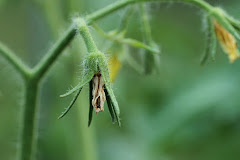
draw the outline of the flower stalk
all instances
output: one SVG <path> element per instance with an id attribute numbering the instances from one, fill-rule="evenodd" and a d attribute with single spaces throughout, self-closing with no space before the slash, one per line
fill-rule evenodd
<path id="1" fill-rule="evenodd" d="M 83 38 L 83 39 L 88 50 L 88 54 L 89 53 L 99 52 L 98 51 L 97 47 L 94 41 L 93 40 L 92 36 L 90 34 L 87 24 L 83 18 L 77 18 L 73 21 L 75 21 L 76 28 L 80 33 Z"/>

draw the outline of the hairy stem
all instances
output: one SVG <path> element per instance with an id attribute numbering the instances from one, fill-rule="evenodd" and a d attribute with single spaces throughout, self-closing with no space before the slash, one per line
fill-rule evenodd
<path id="1" fill-rule="evenodd" d="M 92 23 L 92 22 L 104 17 L 105 16 L 111 14 L 111 13 L 116 11 L 132 3 L 135 3 L 139 0 L 122 0 L 118 1 L 105 7 L 106 8 L 101 9 L 86 16 L 87 22 L 88 24 Z"/>
<path id="2" fill-rule="evenodd" d="M 5 57 L 8 62 L 24 77 L 28 76 L 29 74 L 30 76 L 30 70 L 13 52 L 1 43 L 0 44 L 0 53 L 1 53 L 3 57 Z"/>
<path id="3" fill-rule="evenodd" d="M 98 52 L 97 46 L 96 45 L 90 33 L 87 25 L 84 19 L 82 18 L 78 18 L 74 21 L 76 21 L 77 28 L 78 28 L 81 35 L 82 36 L 86 46 L 89 53 Z"/>
<path id="4" fill-rule="evenodd" d="M 44 75 L 49 69 L 62 52 L 69 44 L 74 37 L 75 33 L 75 30 L 74 25 L 71 25 L 64 35 L 55 43 L 51 49 L 50 47 L 50 49 L 45 56 L 38 64 L 33 70 L 34 74 L 34 77 L 36 77 L 36 79 L 41 79 Z"/>
<path id="5" fill-rule="evenodd" d="M 19 160 L 31 160 L 35 158 L 36 149 L 37 139 L 37 118 L 38 110 L 37 106 L 38 89 L 38 85 L 37 81 L 30 79 L 29 80 L 25 80 L 26 89 L 25 94 L 25 104 L 23 110 L 23 120 L 22 124 L 23 126 L 21 134 L 21 138 L 20 155 Z"/>
<path id="6" fill-rule="evenodd" d="M 205 10 L 209 12 L 212 12 L 214 7 L 209 4 L 206 2 L 202 0 L 186 0 L 184 1 L 192 3 Z"/>

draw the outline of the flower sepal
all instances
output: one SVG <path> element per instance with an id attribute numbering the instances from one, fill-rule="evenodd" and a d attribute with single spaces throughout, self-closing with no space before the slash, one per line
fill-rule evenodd
<path id="1" fill-rule="evenodd" d="M 60 96 L 60 97 L 64 97 L 68 96 L 77 91 L 77 93 L 74 98 L 66 109 L 59 117 L 59 119 L 65 116 L 71 108 L 76 101 L 83 87 L 88 83 L 89 83 L 89 93 L 90 97 L 89 114 L 88 126 L 90 126 L 92 119 L 92 113 L 94 109 L 96 113 L 98 113 L 104 111 L 104 103 L 107 99 L 107 103 L 111 118 L 112 118 L 112 122 L 114 123 L 116 119 L 119 126 L 121 125 L 119 115 L 120 117 L 120 112 L 119 107 L 111 86 L 110 79 L 107 62 L 105 55 L 101 52 L 93 52 L 86 56 L 86 57 L 84 61 L 84 69 L 82 74 L 82 78 L 77 86 L 76 86 L 70 90 L 66 93 Z"/>

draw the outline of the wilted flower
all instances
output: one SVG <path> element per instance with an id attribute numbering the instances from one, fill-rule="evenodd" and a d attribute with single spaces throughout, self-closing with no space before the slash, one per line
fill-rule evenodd
<path id="1" fill-rule="evenodd" d="M 79 84 L 63 95 L 59 97 L 64 97 L 69 95 L 77 91 L 78 91 L 76 95 L 68 107 L 59 117 L 60 118 L 67 114 L 67 113 L 71 108 L 75 102 L 79 95 L 83 87 L 88 83 L 90 87 L 89 88 L 90 103 L 89 108 L 89 117 L 88 126 L 90 126 L 92 118 L 93 107 L 97 113 L 104 111 L 104 103 L 106 99 L 107 101 L 109 111 L 112 118 L 113 123 L 117 120 L 119 127 L 120 125 L 120 121 L 119 117 L 120 113 L 119 107 L 111 87 L 110 76 L 109 77 L 108 65 L 104 54 L 98 50 L 91 36 L 86 23 L 84 19 L 78 17 L 75 21 L 77 29 L 78 29 L 84 40 L 89 53 L 86 57 L 84 63 L 84 68 L 81 80 Z"/>
<path id="2" fill-rule="evenodd" d="M 106 62 L 104 54 L 100 52 L 96 53 L 93 53 L 88 56 L 87 57 L 85 63 L 85 68 L 83 72 L 83 76 L 81 82 L 75 87 L 63 95 L 61 95 L 61 97 L 65 97 L 75 92 L 75 91 L 79 91 L 78 92 L 75 97 L 72 101 L 69 106 L 59 117 L 60 118 L 61 118 L 66 115 L 66 114 L 71 108 L 75 102 L 79 95 L 83 87 L 88 83 L 89 83 L 90 87 L 89 86 L 90 98 L 89 120 L 88 125 L 90 126 L 92 118 L 93 107 L 94 108 L 96 113 L 98 113 L 102 111 L 104 111 L 104 103 L 106 99 L 108 101 L 107 102 L 110 114 L 112 118 L 112 122 L 114 123 L 116 118 L 118 124 L 120 127 L 120 118 L 119 120 L 120 111 L 115 97 L 111 88 L 110 78 L 109 76 L 107 62 Z"/>
<path id="3" fill-rule="evenodd" d="M 219 42 L 224 50 L 228 56 L 231 63 L 232 63 L 237 59 L 240 57 L 236 41 L 235 37 L 230 33 L 220 24 L 215 20 L 213 21 L 214 25 L 215 32 Z"/>
<path id="4" fill-rule="evenodd" d="M 106 99 L 105 93 L 104 90 L 104 84 L 105 86 L 101 73 L 96 73 L 98 74 L 95 74 L 91 82 L 93 86 L 92 93 L 93 98 L 92 99 L 92 105 L 95 109 L 96 113 L 103 111 L 104 111 L 104 103 Z"/>

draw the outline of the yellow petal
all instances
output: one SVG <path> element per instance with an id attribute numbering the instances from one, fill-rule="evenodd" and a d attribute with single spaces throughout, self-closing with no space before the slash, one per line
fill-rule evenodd
<path id="1" fill-rule="evenodd" d="M 237 46 L 236 40 L 234 36 L 230 33 L 222 26 L 216 21 L 214 19 L 214 26 L 216 35 L 223 49 L 228 56 L 230 61 L 230 63 L 232 63 L 237 59 L 240 57 L 239 52 Z"/>
<path id="2" fill-rule="evenodd" d="M 122 65 L 121 61 L 118 60 L 117 55 L 113 55 L 109 60 L 108 62 L 109 66 L 110 74 L 110 78 L 111 82 L 113 82 L 118 74 Z"/>

